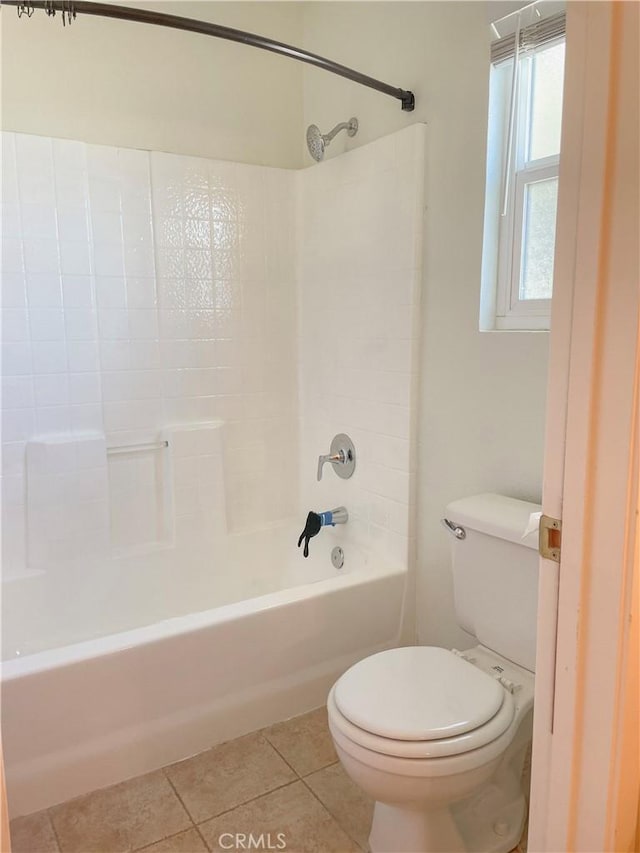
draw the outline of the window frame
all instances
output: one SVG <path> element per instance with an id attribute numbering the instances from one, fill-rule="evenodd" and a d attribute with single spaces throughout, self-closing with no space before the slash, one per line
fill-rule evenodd
<path id="1" fill-rule="evenodd" d="M 494 264 L 483 262 L 483 269 L 494 267 L 494 309 L 491 328 L 500 331 L 550 330 L 551 299 L 523 300 L 519 298 L 523 256 L 525 196 L 527 186 L 541 181 L 558 178 L 560 154 L 532 160 L 528 160 L 530 141 L 533 86 L 532 81 L 533 60 L 536 53 L 566 42 L 566 35 L 562 34 L 520 55 L 517 79 L 517 119 L 514 134 L 510 173 L 506 177 L 508 184 L 505 216 L 497 209 L 498 221 L 489 229 L 485 218 L 484 254 L 492 250 L 489 244 L 493 242 L 497 257 Z M 500 208 L 504 186 L 488 185 L 486 210 Z M 502 123 L 501 133 L 506 137 L 509 107 L 504 102 L 498 106 L 490 103 L 490 114 L 498 114 Z M 512 73 L 515 56 L 491 63 L 491 73 Z M 504 162 L 508 155 L 508 141 L 505 137 L 500 158 L 504 173 Z M 497 84 L 503 91 L 502 97 L 510 97 L 511 85 Z M 491 230 L 495 232 L 495 239 L 491 240 Z M 489 194 L 495 195 L 490 205 Z M 495 91 L 492 84 L 491 95 Z"/>

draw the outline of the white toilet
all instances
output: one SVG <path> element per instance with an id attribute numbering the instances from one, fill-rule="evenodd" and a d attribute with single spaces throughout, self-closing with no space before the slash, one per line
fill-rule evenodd
<path id="1" fill-rule="evenodd" d="M 372 655 L 351 667 L 332 687 L 328 700 L 329 727 L 340 759 L 348 775 L 376 801 L 369 843 L 372 853 L 444 853 L 448 851 L 507 853 L 519 842 L 527 813 L 522 774 L 532 736 L 538 573 L 537 529 L 527 534 L 531 515 L 540 511 L 538 505 L 489 493 L 456 501 L 447 506 L 446 520 L 453 542 L 452 560 L 456 612 L 459 624 L 480 642 L 466 653 L 426 646 L 399 648 Z"/>

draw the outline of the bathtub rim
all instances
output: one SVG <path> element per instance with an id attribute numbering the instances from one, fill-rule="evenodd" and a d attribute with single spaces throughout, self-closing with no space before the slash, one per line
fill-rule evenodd
<path id="1" fill-rule="evenodd" d="M 140 645 L 157 643 L 173 637 L 194 633 L 215 624 L 223 624 L 250 614 L 271 610 L 313 597 L 329 594 L 337 589 L 353 587 L 377 578 L 408 575 L 409 567 L 396 561 L 380 557 L 365 567 L 352 572 L 294 586 L 204 610 L 172 617 L 150 624 L 93 638 L 0 661 L 0 686 L 19 679 L 128 650 Z"/>

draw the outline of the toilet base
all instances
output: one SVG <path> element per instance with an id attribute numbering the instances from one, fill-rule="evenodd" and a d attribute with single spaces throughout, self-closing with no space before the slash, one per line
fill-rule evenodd
<path id="1" fill-rule="evenodd" d="M 450 810 L 446 808 L 430 811 L 422 811 L 376 802 L 374 810 L 373 821 L 369 841 L 370 853 L 433 853 L 456 853 L 464 850 L 464 842 L 452 817 Z"/>
<path id="2" fill-rule="evenodd" d="M 520 841 L 526 817 L 526 802 L 522 794 L 514 798 L 507 798 L 504 789 L 497 785 L 489 784 L 480 794 L 454 806 L 431 810 L 422 810 L 376 802 L 369 841 L 370 853 L 476 853 L 481 850 L 485 853 L 509 853 Z"/>

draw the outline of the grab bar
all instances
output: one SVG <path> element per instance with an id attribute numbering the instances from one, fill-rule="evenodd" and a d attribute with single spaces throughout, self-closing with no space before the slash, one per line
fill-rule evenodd
<path id="1" fill-rule="evenodd" d="M 141 452 L 149 450 L 157 451 L 168 448 L 169 444 L 168 440 L 165 440 L 157 442 L 140 443 L 125 445 L 118 445 L 107 447 L 107 454 L 112 455 L 122 453 Z"/>

